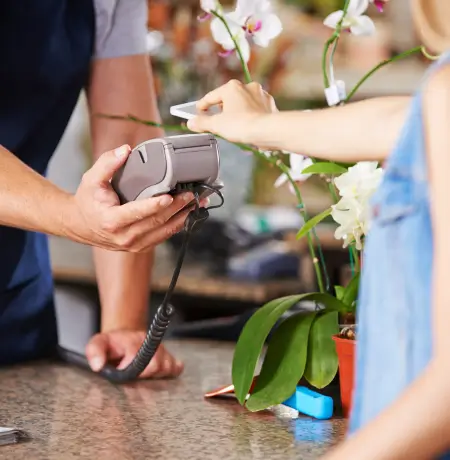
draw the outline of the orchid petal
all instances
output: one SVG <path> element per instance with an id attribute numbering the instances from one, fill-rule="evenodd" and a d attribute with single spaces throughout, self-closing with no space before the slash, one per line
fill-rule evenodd
<path id="1" fill-rule="evenodd" d="M 350 0 L 346 16 L 351 17 L 356 17 L 360 16 L 366 11 L 369 6 L 369 0 Z"/>
<path id="2" fill-rule="evenodd" d="M 231 50 L 235 48 L 235 44 L 230 34 L 223 23 L 219 18 L 214 18 L 211 22 L 211 26 L 210 24 L 212 35 L 214 40 L 218 43 L 226 50 Z M 229 15 L 225 15 L 224 18 L 226 21 L 231 33 L 238 43 L 244 36 L 245 39 L 245 33 L 240 26 L 235 23 L 232 19 L 230 19 Z"/>
<path id="3" fill-rule="evenodd" d="M 259 13 L 266 13 L 271 11 L 271 5 L 269 0 L 238 0 L 237 3 L 236 10 L 235 10 L 238 15 L 243 18 L 247 18 Z"/>
<path id="4" fill-rule="evenodd" d="M 258 31 L 253 34 L 253 39 L 256 44 L 262 47 L 267 47 L 270 41 L 279 35 L 282 31 L 282 24 L 280 19 L 274 14 L 269 14 L 261 17 L 261 27 Z"/>
<path id="5" fill-rule="evenodd" d="M 343 12 L 344 11 L 341 10 L 334 12 L 327 16 L 324 21 L 323 24 L 328 27 L 335 29 L 340 20 L 341 20 L 343 16 Z"/>
<path id="6" fill-rule="evenodd" d="M 246 63 L 249 61 L 250 57 L 250 45 L 245 36 L 245 32 L 243 30 L 242 33 L 237 39 L 237 42 L 243 59 Z"/>
<path id="7" fill-rule="evenodd" d="M 216 11 L 220 10 L 220 5 L 218 1 L 216 0 L 200 0 L 200 5 L 201 9 L 208 13 L 213 12 L 211 11 Z"/>
<path id="8" fill-rule="evenodd" d="M 375 33 L 375 25 L 373 21 L 367 16 L 360 16 L 354 18 L 350 27 L 350 31 L 355 35 L 359 35 L 363 36 L 371 35 Z"/>
<path id="9" fill-rule="evenodd" d="M 279 176 L 274 183 L 274 187 L 278 188 L 286 183 L 288 180 L 287 176 L 284 174 L 283 174 Z"/>

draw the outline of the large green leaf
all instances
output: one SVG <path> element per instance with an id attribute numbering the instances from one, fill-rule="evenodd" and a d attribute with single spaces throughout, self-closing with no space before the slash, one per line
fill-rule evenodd
<path id="1" fill-rule="evenodd" d="M 345 288 L 343 286 L 337 285 L 336 284 L 335 289 L 336 297 L 340 300 L 342 300 L 343 296 L 345 292 Z"/>
<path id="2" fill-rule="evenodd" d="M 347 168 L 344 167 L 335 163 L 329 162 L 318 162 L 313 164 L 302 170 L 302 174 L 342 174 L 347 172 Z"/>
<path id="3" fill-rule="evenodd" d="M 342 298 L 342 302 L 349 307 L 352 307 L 358 295 L 360 277 L 360 273 L 358 271 L 353 277 L 345 289 L 344 294 Z"/>
<path id="4" fill-rule="evenodd" d="M 309 335 L 307 361 L 304 375 L 307 381 L 315 387 L 320 389 L 325 387 L 331 383 L 337 372 L 338 368 L 338 360 L 334 342 L 332 336 L 339 333 L 338 318 L 338 312 L 329 312 L 318 315 L 313 323 Z"/>
<path id="5" fill-rule="evenodd" d="M 247 322 L 241 333 L 236 346 L 233 359 L 232 372 L 232 379 L 235 390 L 235 394 L 239 402 L 243 405 L 247 396 L 252 383 L 253 377 L 258 360 L 263 348 L 266 339 L 269 333 L 281 316 L 296 303 L 305 300 L 314 301 L 330 310 L 342 312 L 346 311 L 346 305 L 330 294 L 322 293 L 309 293 L 298 295 L 285 297 L 271 301 L 260 308 L 255 313 Z"/>
<path id="6" fill-rule="evenodd" d="M 298 383 L 304 372 L 307 358 L 308 338 L 312 322 L 317 313 L 313 312 L 306 314 L 298 314 L 290 317 L 283 321 L 273 334 L 258 378 L 254 389 L 246 404 L 247 408 L 251 411 L 258 411 L 283 402 L 293 394 Z"/>
<path id="7" fill-rule="evenodd" d="M 319 223 L 324 219 L 331 214 L 332 210 L 331 208 L 330 208 L 308 220 L 300 230 L 297 234 L 296 238 L 299 239 L 303 237 L 310 231 Z"/>

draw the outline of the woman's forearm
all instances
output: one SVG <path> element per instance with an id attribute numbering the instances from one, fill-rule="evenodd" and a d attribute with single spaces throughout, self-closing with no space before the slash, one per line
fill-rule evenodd
<path id="1" fill-rule="evenodd" d="M 450 416 L 449 371 L 447 363 L 434 361 L 416 381 L 384 412 L 344 443 L 328 454 L 323 460 L 341 460 L 349 458 L 356 458 L 360 460 L 425 460 L 437 457 L 450 447 Z"/>
<path id="2" fill-rule="evenodd" d="M 322 159 L 341 162 L 349 162 L 369 160 L 383 161 L 390 153 L 399 135 L 405 120 L 410 97 L 384 97 L 371 99 L 338 107 L 306 112 L 295 111 L 274 113 L 260 116 L 248 128 L 250 132 L 248 139 L 253 144 L 276 150 L 284 150 Z"/>
<path id="3" fill-rule="evenodd" d="M 68 227 L 69 213 L 71 209 L 71 195 L 63 191 L 31 169 L 6 149 L 0 146 L 0 225 L 9 226 L 61 236 L 65 235 Z"/>

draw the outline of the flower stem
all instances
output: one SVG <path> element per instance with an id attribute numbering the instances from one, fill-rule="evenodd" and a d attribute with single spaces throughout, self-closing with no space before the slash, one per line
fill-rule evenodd
<path id="1" fill-rule="evenodd" d="M 163 129 L 169 131 L 179 131 L 191 133 L 193 132 L 183 125 L 175 125 L 165 124 L 157 122 L 145 120 L 139 118 L 130 114 L 125 116 L 115 115 L 101 114 L 97 114 L 98 117 L 116 120 L 119 120 L 135 122 L 145 125 Z"/>
<path id="2" fill-rule="evenodd" d="M 330 84 L 327 72 L 327 57 L 329 49 L 331 45 L 339 40 L 343 22 L 348 10 L 350 0 L 346 0 L 344 5 L 342 17 L 336 26 L 336 29 L 330 38 L 325 42 L 322 58 L 322 68 L 324 85 L 325 89 L 329 87 Z M 332 60 L 334 56 L 335 50 L 336 52 L 337 43 L 336 43 L 332 52 L 331 61 L 331 67 L 332 65 Z"/>
<path id="3" fill-rule="evenodd" d="M 351 250 L 353 255 L 355 272 L 357 273 L 360 271 L 360 267 L 359 256 L 358 251 L 355 246 L 351 246 Z"/>
<path id="4" fill-rule="evenodd" d="M 248 66 L 244 58 L 241 50 L 234 36 L 231 31 L 229 26 L 227 22 L 223 16 L 215 11 L 212 11 L 212 14 L 220 20 L 223 24 L 227 31 L 235 46 L 236 51 L 240 60 L 246 82 L 246 83 L 250 83 L 253 81 L 249 71 Z"/>
<path id="5" fill-rule="evenodd" d="M 329 87 L 329 80 L 327 70 L 327 56 L 329 48 L 332 45 L 336 38 L 336 33 L 334 33 L 326 42 L 324 48 L 322 56 L 322 68 L 324 87 L 327 88 Z"/>
<path id="6" fill-rule="evenodd" d="M 395 61 L 400 60 L 418 52 L 423 52 L 423 46 L 418 46 L 392 57 L 392 58 L 385 60 L 381 62 L 364 75 L 354 87 L 349 94 L 345 100 L 346 103 L 350 101 L 350 100 L 365 81 L 369 78 L 376 72 L 383 67 L 388 64 Z"/>
<path id="7" fill-rule="evenodd" d="M 299 187 L 290 174 L 289 170 L 279 158 L 267 157 L 258 150 L 245 144 L 235 143 L 239 147 L 244 150 L 250 151 L 259 157 L 263 158 L 270 163 L 278 167 L 283 174 L 285 174 L 289 181 L 293 186 L 298 203 L 299 210 L 305 222 L 309 219 Z M 308 247 L 316 274 L 317 281 L 320 292 L 325 292 L 322 274 L 319 264 L 319 260 L 316 254 L 312 239 L 311 232 L 316 239 L 319 251 L 321 252 L 320 242 L 314 230 L 313 230 L 307 234 Z M 328 276 L 322 254 L 321 253 L 322 266 L 328 285 L 329 283 Z"/>
<path id="8" fill-rule="evenodd" d="M 295 191 L 300 211 L 305 221 L 309 220 L 300 191 L 296 183 L 292 178 L 287 167 L 278 159 L 270 157 L 267 157 L 258 150 L 248 145 L 239 143 L 232 143 L 234 144 L 243 150 L 249 151 L 258 156 L 264 159 L 270 163 L 278 167 L 282 173 L 286 175 L 289 181 L 292 185 Z M 132 115 L 122 116 L 114 115 L 98 114 L 97 116 L 110 119 L 129 121 L 173 131 L 191 132 L 188 128 L 182 125 L 170 125 L 152 121 L 144 120 Z M 307 236 L 308 241 L 308 245 L 315 271 L 320 292 L 325 292 L 321 271 L 318 264 L 319 260 L 317 257 L 312 240 L 311 234 L 309 232 Z M 314 230 L 312 230 L 313 235 L 317 241 L 318 248 L 321 254 L 322 266 L 328 283 L 328 276 L 323 258 L 320 242 Z M 225 139 L 220 136 L 216 135 L 217 138 Z"/>
<path id="9" fill-rule="evenodd" d="M 278 159 L 268 158 L 258 150 L 250 147 L 239 144 L 241 148 L 252 151 L 252 152 L 265 160 L 270 162 L 277 166 L 287 177 L 294 189 L 297 198 L 300 211 L 306 223 L 308 219 L 305 206 L 299 189 L 297 185 L 290 175 L 288 168 Z M 212 11 L 212 14 L 220 20 L 226 29 L 229 35 L 232 40 L 241 63 L 245 78 L 246 83 L 250 83 L 253 81 L 246 62 L 242 54 L 242 52 L 224 17 L 216 11 Z M 310 252 L 316 273 L 318 285 L 321 292 L 325 292 L 321 271 L 319 265 L 319 259 L 317 258 L 311 235 L 309 232 L 307 238 Z M 329 282 L 325 264 L 319 240 L 314 230 L 313 233 L 315 238 L 316 238 L 321 257 L 322 265 L 327 281 L 327 289 Z"/>
<path id="10" fill-rule="evenodd" d="M 305 222 L 307 222 L 309 219 L 299 187 L 297 185 L 290 175 L 289 170 L 283 163 L 279 162 L 279 168 L 287 177 L 289 181 L 292 185 L 294 189 L 297 199 L 299 206 L 299 210 Z M 323 294 L 325 291 L 322 275 L 319 264 L 319 260 L 317 257 L 312 239 L 311 232 L 308 232 L 307 237 L 308 245 L 314 268 L 318 284 L 319 290 Z M 313 232 L 316 237 L 317 239 L 317 235 Z M 325 266 L 323 266 L 323 267 L 325 271 Z"/>

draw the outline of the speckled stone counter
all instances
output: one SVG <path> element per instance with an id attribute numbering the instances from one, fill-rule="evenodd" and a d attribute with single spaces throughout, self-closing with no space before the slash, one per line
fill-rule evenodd
<path id="1" fill-rule="evenodd" d="M 231 400 L 204 400 L 203 393 L 229 383 L 233 345 L 217 343 L 185 341 L 168 343 L 168 347 L 185 362 L 186 368 L 181 379 L 168 381 L 145 381 L 125 386 L 115 386 L 88 372 L 62 364 L 41 363 L 0 370 L 1 409 L 0 414 L 0 426 L 14 426 L 25 430 L 31 438 L 28 442 L 0 447 L 0 459 L 53 460 L 68 460 L 73 458 L 119 460 L 163 459 L 204 460 L 235 459 L 306 460 L 318 458 L 345 434 L 345 420 L 316 421 L 306 417 L 291 419 L 286 415 L 269 412 L 250 413 Z"/>

